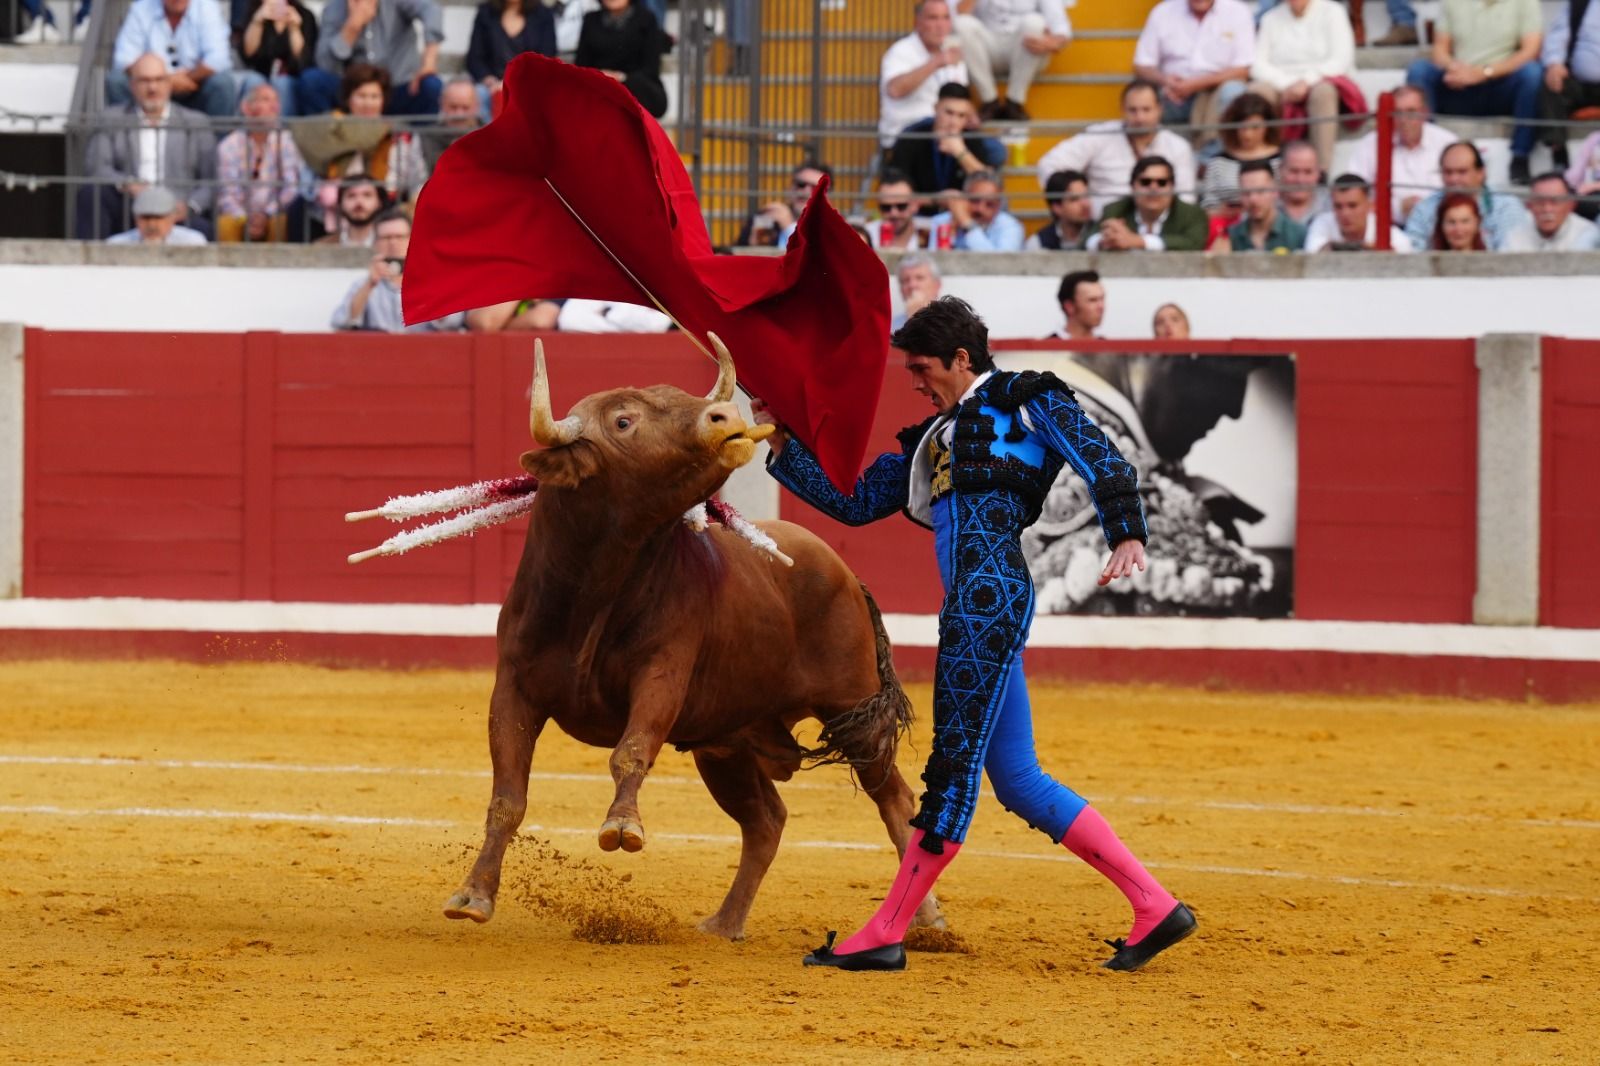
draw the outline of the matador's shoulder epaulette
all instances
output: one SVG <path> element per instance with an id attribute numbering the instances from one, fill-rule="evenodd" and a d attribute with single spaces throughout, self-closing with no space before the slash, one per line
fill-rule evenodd
<path id="1" fill-rule="evenodd" d="M 1008 412 L 1016 411 L 1039 395 L 1052 392 L 1060 393 L 1065 399 L 1074 400 L 1075 395 L 1070 387 L 1053 373 L 1030 371 L 1012 373 L 1003 372 L 997 373 L 987 389 L 989 404 Z"/>
<path id="2" fill-rule="evenodd" d="M 896 438 L 901 446 L 902 453 L 908 455 L 916 449 L 933 424 L 940 416 L 936 414 L 917 424 L 904 428 L 896 434 Z"/>

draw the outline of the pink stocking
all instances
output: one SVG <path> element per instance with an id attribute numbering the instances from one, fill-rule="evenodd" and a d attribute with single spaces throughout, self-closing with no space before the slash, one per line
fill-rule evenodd
<path id="1" fill-rule="evenodd" d="M 1145 869 L 1120 840 L 1102 816 L 1091 807 L 1085 807 L 1072 823 L 1062 841 L 1063 845 L 1113 883 L 1124 893 L 1134 910 L 1134 923 L 1126 939 L 1129 945 L 1137 944 L 1172 911 L 1178 902 Z"/>
<path id="2" fill-rule="evenodd" d="M 917 910 L 932 888 L 935 882 L 959 851 L 961 845 L 948 841 L 944 841 L 942 854 L 931 854 L 920 846 L 925 833 L 919 828 L 914 833 L 907 848 L 898 874 L 886 898 L 875 915 L 856 933 L 833 949 L 836 954 L 847 954 L 901 942 Z"/>

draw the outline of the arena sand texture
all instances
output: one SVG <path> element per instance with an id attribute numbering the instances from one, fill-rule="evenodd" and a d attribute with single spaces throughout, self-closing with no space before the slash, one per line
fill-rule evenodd
<path id="1" fill-rule="evenodd" d="M 694 778 L 689 757 L 666 751 L 642 794 L 648 844 L 641 855 L 602 855 L 593 842 L 610 796 L 604 753 L 548 730 L 536 754 L 528 838 L 511 850 L 497 918 L 482 928 L 439 916 L 476 848 L 488 787 L 484 726 L 488 673 L 340 671 L 284 665 L 0 663 L 0 1059 L 22 1063 L 812 1062 L 1225 1063 L 1234 1061 L 1592 1063 L 1600 1056 L 1600 789 L 1600 708 L 1265 696 L 1148 689 L 1035 686 L 1042 761 L 1088 794 L 1200 917 L 1200 933 L 1138 975 L 1110 974 L 1097 966 L 1127 922 L 1124 900 L 1095 874 L 985 800 L 965 850 L 939 887 L 964 952 L 914 953 L 903 975 L 802 970 L 803 952 L 866 916 L 895 867 L 871 805 L 834 766 L 786 785 L 787 837 L 740 945 L 704 938 L 692 926 L 719 903 L 735 864 L 734 829 Z M 913 689 L 920 722 L 902 762 L 927 751 L 927 687 Z"/>

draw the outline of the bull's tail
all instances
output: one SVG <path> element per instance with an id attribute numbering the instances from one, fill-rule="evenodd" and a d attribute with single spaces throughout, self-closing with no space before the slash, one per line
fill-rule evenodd
<path id="1" fill-rule="evenodd" d="M 805 758 L 813 765 L 847 761 L 858 781 L 870 789 L 877 786 L 872 779 L 862 780 L 862 771 L 872 772 L 873 777 L 884 774 L 892 766 L 899 739 L 911 726 L 912 706 L 899 681 L 893 664 L 892 649 L 879 608 L 867 587 L 861 583 L 874 634 L 879 689 L 847 712 L 823 724 L 816 747 L 804 751 Z"/>

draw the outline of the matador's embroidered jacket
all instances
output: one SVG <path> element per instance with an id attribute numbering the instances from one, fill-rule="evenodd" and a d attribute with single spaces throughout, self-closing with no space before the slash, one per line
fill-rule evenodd
<path id="1" fill-rule="evenodd" d="M 1038 518 L 1047 493 L 1065 463 L 1086 482 L 1108 544 L 1147 537 L 1136 472 L 1078 406 L 1070 389 L 1052 374 L 995 372 L 982 380 L 951 417 L 937 415 L 898 434 L 902 452 L 883 454 L 864 472 L 849 495 L 830 484 L 811 451 L 792 439 L 768 468 L 777 480 L 832 518 L 857 526 L 901 511 L 923 526 L 939 527 L 937 541 L 947 591 L 941 611 L 934 714 L 934 746 L 923 779 L 927 787 L 913 824 L 925 830 L 924 847 L 939 852 L 945 839 L 962 842 L 975 807 L 985 752 L 1011 667 L 1021 653 L 1033 612 L 1033 586 L 1020 545 L 1020 533 Z"/>

